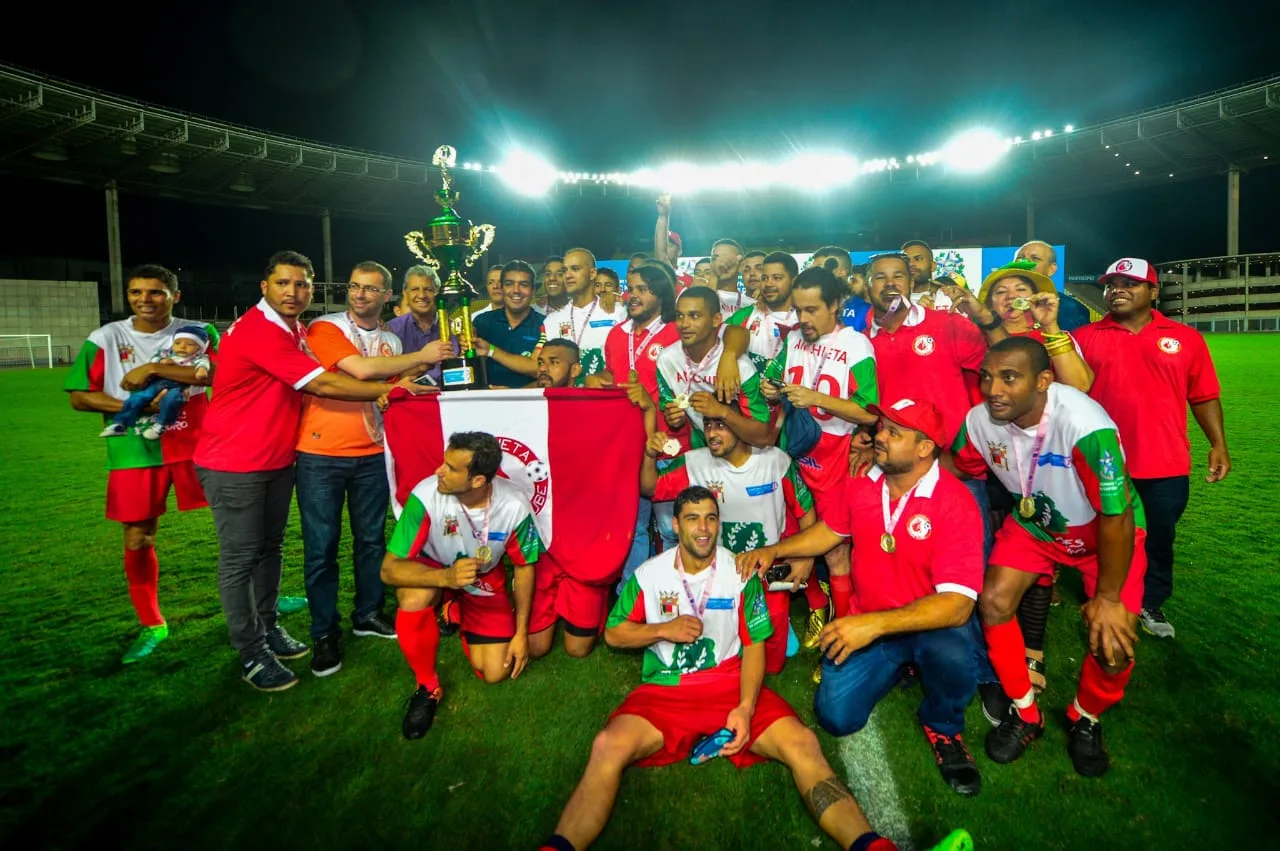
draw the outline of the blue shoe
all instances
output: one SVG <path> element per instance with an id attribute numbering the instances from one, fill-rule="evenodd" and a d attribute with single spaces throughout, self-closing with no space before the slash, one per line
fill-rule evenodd
<path id="1" fill-rule="evenodd" d="M 295 685 L 298 681 L 297 675 L 281 664 L 270 650 L 264 647 L 248 662 L 242 664 L 242 678 L 257 690 L 265 692 L 276 692 L 285 690 Z"/>
<path id="2" fill-rule="evenodd" d="M 788 620 L 788 632 L 785 658 L 790 659 L 798 654 L 800 647 L 799 638 Z"/>

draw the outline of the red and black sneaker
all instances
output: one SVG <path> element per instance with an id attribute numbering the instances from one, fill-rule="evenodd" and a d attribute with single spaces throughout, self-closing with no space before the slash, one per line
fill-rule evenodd
<path id="1" fill-rule="evenodd" d="M 420 738 L 426 734 L 432 726 L 437 709 L 442 698 L 442 689 L 438 687 L 432 691 L 428 691 L 425 685 L 419 685 L 408 701 L 407 710 L 402 723 L 402 733 L 405 739 L 414 740 Z"/>
<path id="2" fill-rule="evenodd" d="M 980 792 L 981 785 L 980 775 L 961 733 L 950 737 L 940 733 L 925 725 L 921 726 L 933 750 L 942 777 L 957 794 L 968 797 L 975 796 Z"/>
<path id="3" fill-rule="evenodd" d="M 1085 777 L 1101 777 L 1108 771 L 1110 763 L 1109 755 L 1103 744 L 1101 723 L 1082 716 L 1071 724 L 1069 732 L 1068 752 L 1077 773 Z"/>
<path id="4" fill-rule="evenodd" d="M 1016 710 L 1007 716 L 993 729 L 988 734 L 985 741 L 987 755 L 996 763 L 1005 764 L 1011 763 L 1020 758 L 1032 742 L 1042 736 L 1044 732 L 1043 722 L 1030 722 L 1023 719 Z"/>

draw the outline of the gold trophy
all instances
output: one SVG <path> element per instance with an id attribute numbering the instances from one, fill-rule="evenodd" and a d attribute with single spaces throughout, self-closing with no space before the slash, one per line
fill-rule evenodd
<path id="1" fill-rule="evenodd" d="M 470 308 L 471 301 L 480 296 L 473 286 L 462 277 L 461 270 L 471 266 L 490 248 L 496 229 L 490 224 L 475 225 L 459 216 L 452 206 L 460 196 L 451 190 L 451 171 L 456 165 L 456 149 L 444 144 L 435 151 L 432 162 L 441 171 L 442 187 L 433 194 L 443 212 L 428 223 L 426 231 L 414 231 L 405 235 L 406 245 L 415 256 L 438 271 L 447 271 L 436 298 L 441 339 L 447 342 L 456 337 L 460 355 L 442 362 L 442 391 L 487 389 L 487 360 L 476 355 Z"/>

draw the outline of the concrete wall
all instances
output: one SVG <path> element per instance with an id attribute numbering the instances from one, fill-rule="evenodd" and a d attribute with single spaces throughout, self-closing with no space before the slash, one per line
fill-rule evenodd
<path id="1" fill-rule="evenodd" d="M 69 363 L 89 333 L 99 326 L 98 284 L 93 281 L 52 281 L 0 279 L 0 334 L 48 334 L 52 336 L 55 363 L 65 360 Z M 6 354 L 13 354 L 7 347 L 21 345 L 20 341 L 0 340 L 0 347 L 6 348 Z"/>

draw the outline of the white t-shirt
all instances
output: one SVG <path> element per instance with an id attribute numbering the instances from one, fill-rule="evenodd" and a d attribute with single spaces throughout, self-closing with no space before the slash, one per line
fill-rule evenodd
<path id="1" fill-rule="evenodd" d="M 582 375 L 593 374 L 605 370 L 604 350 L 605 342 L 611 329 L 627 320 L 626 307 L 619 302 L 612 312 L 605 311 L 597 299 L 584 308 L 575 307 L 572 303 L 547 315 L 542 324 L 541 342 L 562 338 L 571 340 L 579 346 Z"/>

